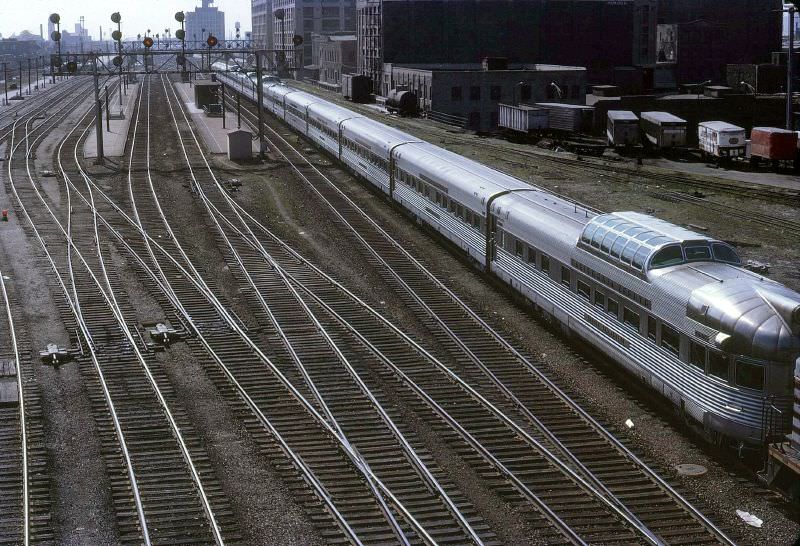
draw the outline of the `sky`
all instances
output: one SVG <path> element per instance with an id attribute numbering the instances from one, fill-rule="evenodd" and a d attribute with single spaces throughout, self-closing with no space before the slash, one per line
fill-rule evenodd
<path id="1" fill-rule="evenodd" d="M 173 33 L 180 25 L 173 19 L 176 11 L 189 11 L 201 4 L 200 0 L 0 0 L 0 32 L 5 38 L 25 29 L 38 36 L 40 23 L 44 25 L 44 33 L 47 34 L 47 23 L 49 15 L 54 12 L 60 13 L 62 30 L 73 30 L 81 15 L 85 16 L 85 25 L 93 39 L 99 38 L 99 26 L 103 26 L 104 35 L 107 35 L 113 24 L 110 19 L 111 12 L 119 11 L 122 17 L 122 30 L 125 37 L 141 35 L 149 28 L 153 33 L 162 32 L 169 27 Z M 241 21 L 241 34 L 251 29 L 251 0 L 217 0 L 213 5 L 225 12 L 226 33 L 233 35 L 235 21 Z"/>

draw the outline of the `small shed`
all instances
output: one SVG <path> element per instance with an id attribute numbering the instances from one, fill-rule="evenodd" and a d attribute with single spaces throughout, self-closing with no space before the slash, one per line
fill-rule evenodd
<path id="1" fill-rule="evenodd" d="M 228 133 L 228 158 L 233 161 L 248 160 L 252 159 L 252 132 L 241 130 L 237 130 Z"/>
<path id="2" fill-rule="evenodd" d="M 194 95 L 196 108 L 201 109 L 208 109 L 208 106 L 218 104 L 219 102 L 221 84 L 216 82 L 206 81 L 201 82 L 196 82 L 194 86 Z"/>

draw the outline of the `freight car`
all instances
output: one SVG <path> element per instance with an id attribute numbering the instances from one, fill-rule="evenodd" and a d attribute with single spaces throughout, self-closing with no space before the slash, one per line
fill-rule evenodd
<path id="1" fill-rule="evenodd" d="M 698 133 L 699 147 L 703 156 L 710 156 L 717 159 L 730 159 L 745 156 L 746 148 L 745 132 L 744 128 L 720 121 L 701 122 L 698 126 Z"/>
<path id="2" fill-rule="evenodd" d="M 637 212 L 601 213 L 358 114 L 301 91 L 274 90 L 274 84 L 266 87 L 264 106 L 283 120 L 296 110 L 307 123 L 291 125 L 329 151 L 349 169 L 425 225 L 442 236 L 491 275 L 496 276 L 563 328 L 634 375 L 671 403 L 681 415 L 715 441 L 732 440 L 738 445 L 765 443 L 765 435 L 777 431 L 766 426 L 767 406 L 788 416 L 792 409 L 792 375 L 800 350 L 800 294 L 744 268 L 734 248 L 724 242 Z"/>
<path id="3" fill-rule="evenodd" d="M 386 106 L 388 111 L 404 116 L 415 115 L 418 111 L 418 103 L 417 96 L 414 92 L 406 90 L 399 90 L 393 89 L 388 94 L 386 102 Z"/>
<path id="4" fill-rule="evenodd" d="M 792 131 L 778 128 L 768 127 L 754 127 L 751 132 L 751 152 L 750 159 L 752 164 L 756 165 L 762 160 L 770 162 L 775 166 L 783 162 L 793 162 L 797 159 L 798 151 L 798 138 L 796 133 Z"/>
<path id="5" fill-rule="evenodd" d="M 544 108 L 525 105 L 513 105 L 500 103 L 499 105 L 499 127 L 518 133 L 524 134 L 547 129 L 549 126 L 549 117 L 548 110 Z"/>
<path id="6" fill-rule="evenodd" d="M 552 129 L 572 133 L 590 133 L 593 127 L 595 108 L 587 106 L 561 103 L 535 103 L 535 106 L 548 110 L 549 128 Z"/>
<path id="7" fill-rule="evenodd" d="M 632 146 L 639 143 L 639 119 L 632 111 L 616 110 L 609 110 L 607 116 L 607 142 L 609 146 L 619 147 L 622 146 Z"/>
<path id="8" fill-rule="evenodd" d="M 641 127 L 645 145 L 659 149 L 663 149 L 681 147 L 686 145 L 687 135 L 687 123 L 685 120 L 667 112 L 649 111 L 641 113 Z"/>
<path id="9" fill-rule="evenodd" d="M 371 101 L 372 85 L 372 80 L 366 75 L 341 74 L 342 86 L 342 94 L 345 99 L 358 103 L 367 103 Z"/>

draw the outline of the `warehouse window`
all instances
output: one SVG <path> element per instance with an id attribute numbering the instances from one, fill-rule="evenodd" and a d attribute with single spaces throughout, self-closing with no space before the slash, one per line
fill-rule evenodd
<path id="1" fill-rule="evenodd" d="M 738 360 L 736 364 L 736 385 L 750 389 L 763 390 L 764 382 L 764 367 L 759 365 L 749 363 Z"/>
<path id="2" fill-rule="evenodd" d="M 470 100 L 476 101 L 481 99 L 481 90 L 480 86 L 471 86 L 470 89 Z"/>
<path id="3" fill-rule="evenodd" d="M 491 86 L 490 89 L 490 96 L 491 100 L 496 101 L 502 100 L 501 99 L 501 87 L 499 86 Z"/>
<path id="4" fill-rule="evenodd" d="M 705 347 L 695 342 L 690 342 L 690 363 L 695 366 L 704 371 L 706 363 L 706 351 Z"/>
<path id="5" fill-rule="evenodd" d="M 459 86 L 454 86 L 452 87 L 451 88 L 451 101 L 461 101 L 462 99 L 462 88 Z"/>
<path id="6" fill-rule="evenodd" d="M 729 377 L 729 362 L 727 356 L 721 353 L 718 353 L 714 351 L 709 351 L 708 359 L 709 365 L 709 374 L 710 374 L 723 380 L 728 381 Z"/>
<path id="7" fill-rule="evenodd" d="M 662 324 L 661 331 L 661 347 L 666 349 L 675 355 L 679 355 L 680 343 L 680 337 L 677 331 L 665 324 Z"/>

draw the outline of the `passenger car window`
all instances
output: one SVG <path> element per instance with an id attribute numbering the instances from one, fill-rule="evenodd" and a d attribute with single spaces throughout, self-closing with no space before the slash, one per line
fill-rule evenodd
<path id="1" fill-rule="evenodd" d="M 764 382 L 764 367 L 756 364 L 753 364 L 737 360 L 736 365 L 736 385 L 747 388 L 758 390 L 763 390 Z"/>
<path id="2" fill-rule="evenodd" d="M 706 246 L 694 246 L 692 247 L 686 247 L 685 249 L 686 261 L 711 261 L 711 251 L 710 247 Z"/>
<path id="3" fill-rule="evenodd" d="M 577 293 L 587 299 L 589 299 L 591 290 L 589 285 L 579 279 L 577 282 Z"/>
<path id="4" fill-rule="evenodd" d="M 520 257 L 524 256 L 523 255 L 524 247 L 523 243 L 519 240 L 515 240 L 515 254 Z"/>
<path id="5" fill-rule="evenodd" d="M 534 263 L 535 265 L 536 257 L 536 252 L 534 248 L 529 246 L 528 245 L 527 252 L 527 261 L 530 263 Z"/>
<path id="6" fill-rule="evenodd" d="M 691 342 L 690 349 L 690 363 L 704 371 L 706 362 L 706 351 L 705 347 L 695 342 Z"/>
<path id="7" fill-rule="evenodd" d="M 717 243 L 712 245 L 715 260 L 722 262 L 736 264 L 740 264 L 741 260 L 735 250 L 729 246 L 724 244 Z"/>
<path id="8" fill-rule="evenodd" d="M 657 322 L 655 318 L 651 316 L 647 317 L 648 324 L 647 328 L 648 328 L 647 334 L 649 339 L 655 342 L 657 335 Z"/>
<path id="9" fill-rule="evenodd" d="M 640 315 L 627 307 L 623 307 L 623 322 L 624 324 L 637 332 L 639 331 L 640 323 Z"/>
<path id="10" fill-rule="evenodd" d="M 612 315 L 613 315 L 618 318 L 619 312 L 619 306 L 618 302 L 610 298 L 608 300 L 608 307 L 607 312 Z"/>
<path id="11" fill-rule="evenodd" d="M 680 343 L 680 338 L 678 332 L 666 324 L 662 324 L 661 329 L 661 346 L 675 355 L 679 355 Z"/>
<path id="12" fill-rule="evenodd" d="M 727 356 L 721 353 L 718 353 L 714 351 L 709 351 L 708 359 L 709 361 L 709 374 L 724 380 L 729 381 L 729 364 Z"/>
<path id="13" fill-rule="evenodd" d="M 595 293 L 594 302 L 595 306 L 599 307 L 600 309 L 604 310 L 605 308 L 606 297 L 604 293 L 596 290 Z"/>
<path id="14" fill-rule="evenodd" d="M 670 245 L 659 250 L 650 262 L 650 268 L 653 269 L 675 265 L 679 264 L 683 262 L 683 255 L 680 245 Z"/>
<path id="15" fill-rule="evenodd" d="M 545 254 L 541 254 L 541 270 L 544 272 L 549 273 L 550 269 L 550 257 Z"/>
<path id="16" fill-rule="evenodd" d="M 571 271 L 566 267 L 562 266 L 561 269 L 561 283 L 569 288 L 570 286 L 571 288 Z"/>

